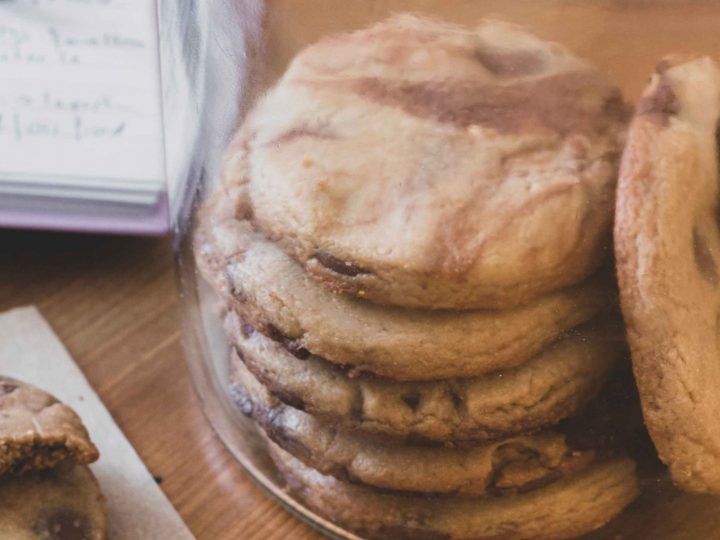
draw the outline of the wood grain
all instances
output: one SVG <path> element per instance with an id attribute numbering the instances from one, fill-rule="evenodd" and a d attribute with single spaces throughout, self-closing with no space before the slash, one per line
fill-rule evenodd
<path id="1" fill-rule="evenodd" d="M 302 540 L 317 539 L 322 537 L 280 508 L 241 471 L 207 424 L 191 387 L 179 340 L 178 307 L 170 242 L 165 240 L 1 231 L 0 236 L 0 310 L 27 304 L 36 304 L 87 376 L 117 422 L 153 474 L 162 479 L 161 486 L 198 540 L 226 540 L 242 538 L 249 540 Z"/>

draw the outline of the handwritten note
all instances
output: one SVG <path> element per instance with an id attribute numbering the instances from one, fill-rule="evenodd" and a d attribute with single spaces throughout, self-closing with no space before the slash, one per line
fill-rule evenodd
<path id="1" fill-rule="evenodd" d="M 154 0 L 1 0 L 0 5 L 0 178 L 19 182 L 56 181 L 103 184 L 123 182 L 134 184 L 163 184 L 164 169 L 156 20 Z"/>

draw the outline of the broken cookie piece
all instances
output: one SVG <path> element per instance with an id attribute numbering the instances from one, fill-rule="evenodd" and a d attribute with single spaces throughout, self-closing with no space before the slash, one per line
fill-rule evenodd
<path id="1" fill-rule="evenodd" d="M 73 410 L 42 390 L 27 384 L 4 376 L 0 376 L 0 477 L 8 475 L 19 475 L 30 471 L 48 469 L 66 461 L 78 464 L 88 464 L 97 460 L 99 456 L 98 451 L 90 440 L 81 420 Z"/>
<path id="2" fill-rule="evenodd" d="M 64 464 L 51 470 L 31 471 L 21 476 L 5 477 L 0 482 L 0 539 L 34 540 L 105 540 L 107 536 L 107 520 L 105 500 L 93 475 L 87 467 L 78 465 Z"/>

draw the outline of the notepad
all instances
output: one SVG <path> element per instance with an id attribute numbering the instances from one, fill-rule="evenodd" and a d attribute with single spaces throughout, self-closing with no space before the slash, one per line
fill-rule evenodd
<path id="1" fill-rule="evenodd" d="M 167 193 L 164 154 L 156 8 L 154 0 L 0 0 L 0 225 L 129 233 L 162 233 L 168 229 Z"/>

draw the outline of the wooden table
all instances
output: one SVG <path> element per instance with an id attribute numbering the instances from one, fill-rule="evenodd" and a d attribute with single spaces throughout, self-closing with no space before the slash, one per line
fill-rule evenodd
<path id="1" fill-rule="evenodd" d="M 169 240 L 0 231 L 0 310 L 27 304 L 36 304 L 85 373 L 115 419 L 179 512 L 199 540 L 320 539 L 320 535 L 285 512 L 245 475 L 210 429 L 191 387 L 179 340 L 178 305 Z"/>

